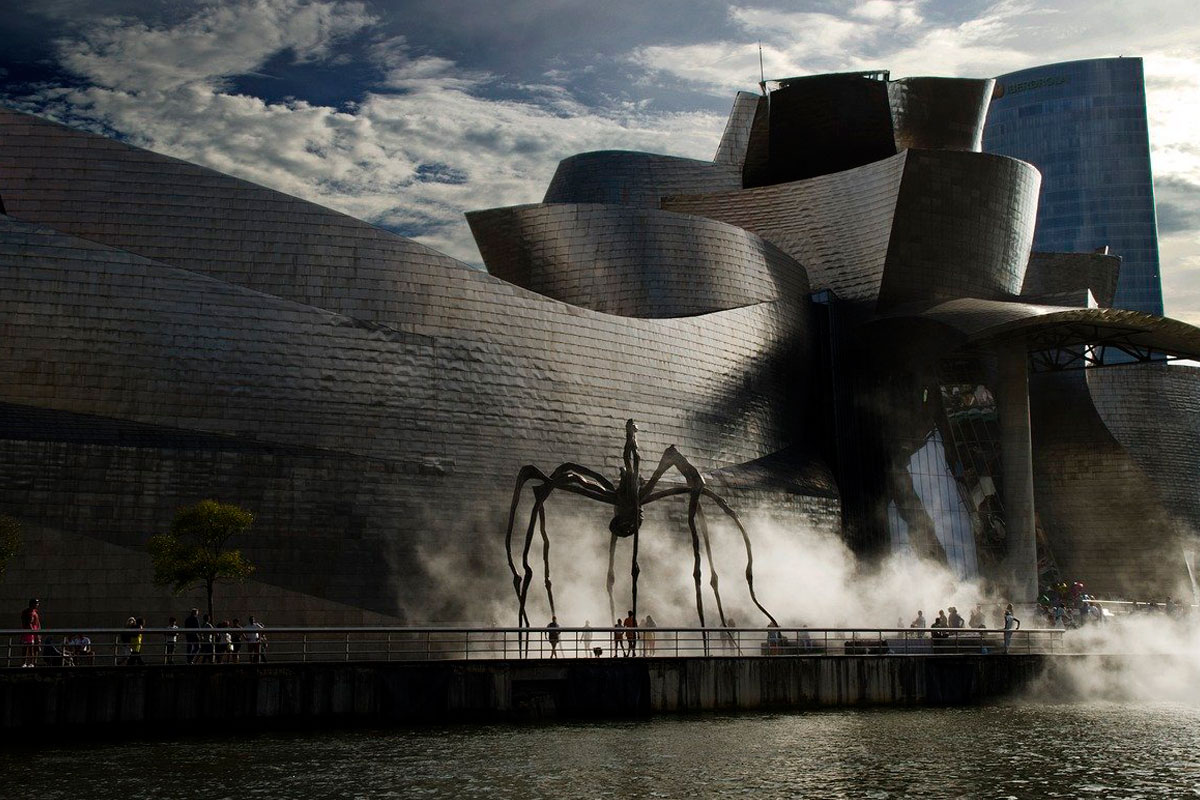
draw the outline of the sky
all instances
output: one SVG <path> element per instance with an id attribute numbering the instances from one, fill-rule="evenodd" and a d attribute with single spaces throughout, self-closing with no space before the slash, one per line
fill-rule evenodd
<path id="1" fill-rule="evenodd" d="M 760 45 L 768 79 L 836 71 L 890 69 L 893 78 L 915 75 L 990 77 L 1042 63 L 1120 55 L 1144 57 L 1166 312 L 1200 325 L 1200 40 L 1200 19 L 1191 0 L 1047 0 L 863 0 L 859 2 L 718 2 L 710 0 L 296 0 L 0 0 L 0 69 L 0 102 L 222 171 L 332 208 L 413 238 L 478 267 L 480 258 L 462 214 L 475 209 L 539 202 L 560 158 L 584 151 L 622 148 L 711 160 L 736 91 L 758 91 Z"/>

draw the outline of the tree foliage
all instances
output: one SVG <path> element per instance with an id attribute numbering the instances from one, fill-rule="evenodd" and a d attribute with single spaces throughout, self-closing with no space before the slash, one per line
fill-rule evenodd
<path id="1" fill-rule="evenodd" d="M 213 586 L 219 580 L 245 580 L 255 569 L 239 550 L 228 548 L 231 539 L 248 531 L 255 517 L 249 510 L 212 500 L 204 500 L 177 511 L 169 532 L 151 537 L 147 544 L 155 572 L 154 581 L 157 585 L 170 586 L 177 594 L 194 587 L 205 587 L 210 619 L 216 619 L 213 610 Z"/>
<path id="2" fill-rule="evenodd" d="M 22 543 L 22 532 L 20 522 L 11 516 L 0 514 L 0 580 L 4 577 L 8 563 L 18 552 Z"/>

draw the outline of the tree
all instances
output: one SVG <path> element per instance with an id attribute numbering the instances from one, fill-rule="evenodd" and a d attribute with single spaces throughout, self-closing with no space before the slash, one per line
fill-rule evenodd
<path id="1" fill-rule="evenodd" d="M 235 505 L 221 503 L 214 500 L 204 500 L 177 511 L 169 532 L 151 537 L 147 544 L 155 572 L 154 581 L 156 585 L 172 587 L 177 594 L 194 587 L 203 586 L 206 592 L 209 617 L 215 619 L 213 608 L 213 589 L 217 579 L 243 581 L 254 571 L 254 566 L 237 549 L 227 549 L 229 540 L 248 531 L 254 520 L 252 513 Z"/>
<path id="2" fill-rule="evenodd" d="M 16 555 L 20 548 L 22 541 L 21 523 L 16 519 L 7 515 L 0 515 L 0 579 L 3 578 L 9 561 Z"/>

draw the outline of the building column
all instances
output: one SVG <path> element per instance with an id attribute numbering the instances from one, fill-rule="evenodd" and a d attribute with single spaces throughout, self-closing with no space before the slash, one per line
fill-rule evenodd
<path id="1" fill-rule="evenodd" d="M 1034 605 L 1038 595 L 1038 583 L 1028 370 L 1027 352 L 1023 342 L 1007 346 L 998 353 L 997 409 L 1001 440 L 1003 496 L 1008 549 L 1006 561 L 996 578 L 1001 585 L 1006 585 L 1010 601 L 1016 605 Z"/>

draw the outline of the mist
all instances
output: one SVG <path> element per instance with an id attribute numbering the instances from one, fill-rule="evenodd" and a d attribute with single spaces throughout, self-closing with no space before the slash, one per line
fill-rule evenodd
<path id="1" fill-rule="evenodd" d="M 759 601 L 783 627 L 907 627 L 921 609 L 930 623 L 940 610 L 956 606 L 965 618 L 976 604 L 983 604 L 988 626 L 1001 625 L 1004 598 L 987 596 L 978 582 L 961 579 L 948 568 L 907 554 L 895 555 L 869 567 L 858 560 L 836 532 L 780 523 L 763 510 L 755 509 L 741 515 L 752 545 L 754 586 Z M 615 559 L 614 609 L 611 614 L 605 588 L 609 540 L 607 509 L 600 506 L 564 509 L 562 505 L 547 509 L 547 529 L 551 540 L 550 565 L 556 615 L 561 626 L 606 625 L 629 612 L 632 593 L 632 539 L 618 540 Z M 638 618 L 651 615 L 659 627 L 694 627 L 701 624 L 696 606 L 692 545 L 683 502 L 676 508 L 650 510 L 639 537 Z M 737 530 L 714 506 L 705 506 L 718 585 L 727 623 L 743 627 L 762 627 L 769 622 L 752 600 L 746 578 L 747 551 Z M 516 625 L 517 602 L 503 553 L 503 538 L 500 533 L 496 575 L 503 573 L 503 588 L 490 594 L 482 592 L 479 580 L 472 580 L 467 596 L 479 598 L 470 618 L 500 625 Z M 535 533 L 529 560 L 534 573 L 527 600 L 528 615 L 533 625 L 548 623 L 551 613 L 544 586 L 540 535 Z M 704 624 L 720 626 L 716 598 L 710 584 L 711 570 L 701 542 Z M 525 528 L 520 524 L 513 537 L 513 556 L 520 573 Z M 455 575 L 455 568 L 437 568 L 439 576 Z"/>
<path id="2" fill-rule="evenodd" d="M 1024 699 L 1041 702 L 1105 701 L 1109 702 L 1166 701 L 1200 705 L 1200 629 L 1194 613 L 1182 618 L 1174 618 L 1162 612 L 1135 612 L 1063 632 L 1062 649 L 1066 656 L 1055 660 L 1040 681 L 1029 689 Z"/>

